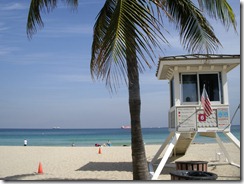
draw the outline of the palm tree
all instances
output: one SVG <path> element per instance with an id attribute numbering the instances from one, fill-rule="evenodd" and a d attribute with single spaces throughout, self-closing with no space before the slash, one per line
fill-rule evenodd
<path id="1" fill-rule="evenodd" d="M 227 29 L 232 26 L 236 29 L 235 15 L 226 0 L 198 0 L 198 7 L 190 0 L 106 0 L 104 5 L 98 15 L 94 28 L 94 32 L 90 67 L 92 77 L 105 80 L 108 87 L 111 91 L 115 91 L 119 84 L 124 81 L 128 87 L 131 124 L 131 132 L 133 171 L 133 180 L 148 180 L 149 176 L 147 163 L 141 128 L 140 112 L 141 106 L 139 73 L 145 71 L 145 65 L 150 68 L 155 57 L 154 50 L 168 44 L 167 40 L 164 36 L 165 31 L 163 19 L 167 19 L 174 24 L 175 24 L 180 36 L 182 45 L 188 52 L 195 53 L 213 53 L 221 44 L 215 35 L 213 29 L 203 14 L 204 11 L 211 17 L 221 22 Z M 50 11 L 57 6 L 57 0 L 32 0 L 30 6 L 27 24 L 27 34 L 30 39 L 37 30 L 39 25 L 40 29 L 43 25 L 40 13 L 42 11 Z M 78 7 L 78 0 L 66 0 L 65 2 L 72 7 Z"/>

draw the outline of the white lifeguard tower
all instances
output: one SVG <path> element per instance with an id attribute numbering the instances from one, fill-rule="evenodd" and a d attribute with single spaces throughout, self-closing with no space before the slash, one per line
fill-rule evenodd
<path id="1" fill-rule="evenodd" d="M 170 134 L 149 164 L 149 168 L 152 180 L 156 180 L 161 172 L 171 154 L 178 155 L 184 155 L 197 133 L 215 138 L 226 157 L 229 164 L 240 166 L 232 162 L 231 158 L 224 146 L 217 132 L 223 132 L 240 150 L 240 142 L 230 131 L 231 126 L 230 121 L 229 107 L 228 92 L 227 73 L 240 64 L 240 55 L 211 55 L 195 54 L 193 55 L 187 55 L 173 56 L 160 58 L 156 75 L 159 80 L 169 80 L 170 90 L 170 108 L 168 114 L 168 125 Z M 214 112 L 208 117 L 204 114 L 202 105 L 201 104 L 201 97 L 204 84 Z M 153 169 L 153 165 L 165 149 L 166 150 L 156 170 Z"/>

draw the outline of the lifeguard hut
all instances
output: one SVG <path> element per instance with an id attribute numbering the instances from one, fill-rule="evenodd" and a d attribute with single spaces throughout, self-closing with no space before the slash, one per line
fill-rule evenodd
<path id="1" fill-rule="evenodd" d="M 168 137 L 149 164 L 150 173 L 153 180 L 157 179 L 168 159 L 172 154 L 177 155 L 184 155 L 197 133 L 215 138 L 226 157 L 229 163 L 238 166 L 237 164 L 233 163 L 231 158 L 224 146 L 217 132 L 223 132 L 240 150 L 240 142 L 230 131 L 231 126 L 230 119 L 228 93 L 227 73 L 240 64 L 240 55 L 213 55 L 196 54 L 192 55 L 185 55 L 165 57 L 160 58 L 156 75 L 159 80 L 169 80 L 170 98 L 170 108 L 168 114 L 168 126 L 170 133 Z M 211 115 L 207 117 L 203 109 L 201 102 L 201 98 L 203 90 L 204 86 L 210 100 L 212 111 Z M 153 165 L 165 149 L 166 150 L 158 166 L 154 172 Z"/>

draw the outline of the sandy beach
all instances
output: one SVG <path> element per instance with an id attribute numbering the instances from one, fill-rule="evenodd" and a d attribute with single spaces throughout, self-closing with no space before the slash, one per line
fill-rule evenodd
<path id="1" fill-rule="evenodd" d="M 0 176 L 1 180 L 94 180 L 132 180 L 131 147 L 101 147 L 101 154 L 98 154 L 99 148 L 97 147 L 34 147 L 28 146 L 24 147 L 18 146 L 0 146 Z M 174 163 L 176 161 L 206 161 L 210 163 L 216 162 L 216 152 L 220 151 L 218 144 L 191 144 L 186 154 L 181 157 L 171 157 L 168 161 L 167 167 L 164 168 L 159 177 L 158 180 L 171 180 L 170 172 L 175 170 Z M 214 166 L 208 165 L 208 171 L 218 175 L 218 180 L 241 180 L 240 168 L 227 164 L 225 165 L 218 165 Z M 240 165 L 240 150 L 236 148 L 233 144 L 227 143 L 225 145 L 231 157 L 235 163 Z M 146 153 L 149 163 L 161 145 L 146 145 Z M 38 168 L 40 162 L 43 170 L 43 174 L 38 174 Z M 220 161 L 225 163 L 225 157 L 221 154 Z M 168 167 L 169 164 L 172 167 Z"/>

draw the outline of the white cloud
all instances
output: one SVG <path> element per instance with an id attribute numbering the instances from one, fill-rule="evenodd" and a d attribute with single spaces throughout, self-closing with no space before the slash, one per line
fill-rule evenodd
<path id="1" fill-rule="evenodd" d="M 0 44 L 0 56 L 5 56 L 10 55 L 15 51 L 19 50 L 19 48 L 18 47 L 14 47 L 2 46 Z"/>
<path id="2" fill-rule="evenodd" d="M 20 10 L 27 9 L 28 8 L 26 4 L 21 3 L 17 2 L 19 3 L 12 3 L 1 5 L 0 10 L 5 11 L 16 10 Z"/>
<path id="3" fill-rule="evenodd" d="M 2 53 L 3 54 L 7 55 L 8 53 L 8 56 L 5 61 L 13 63 L 20 65 L 27 65 L 38 64 L 53 65 L 59 65 L 69 62 L 67 61 L 72 61 L 72 63 L 76 63 L 76 62 L 81 60 L 79 54 L 76 55 L 72 53 L 56 52 L 49 52 L 45 51 L 41 52 L 32 52 L 28 53 L 24 52 L 22 54 L 18 53 L 22 51 L 20 47 L 18 48 L 9 47 L 9 48 L 6 47 L 1 49 Z M 17 52 L 13 53 L 15 52 L 13 51 L 19 51 Z M 1 51 L 0 53 L 1 55 Z M 17 60 L 16 58 L 17 56 Z"/>
<path id="4" fill-rule="evenodd" d="M 48 35 L 52 37 L 56 37 L 63 36 L 68 34 L 72 34 L 72 36 L 78 36 L 73 34 L 78 34 L 82 35 L 87 34 L 92 35 L 93 31 L 93 27 L 92 25 L 88 25 L 82 24 L 84 25 L 73 24 L 75 25 L 62 26 L 64 25 L 58 25 L 50 27 L 45 28 L 43 31 L 43 33 L 47 33 Z"/>
<path id="5" fill-rule="evenodd" d="M 50 74 L 52 75 L 47 75 L 49 79 L 50 78 L 54 78 L 61 81 L 72 82 L 80 82 L 84 83 L 85 82 L 90 82 L 88 83 L 92 82 L 91 76 L 90 75 L 74 74 L 55 74 L 57 75 Z"/>
<path id="6" fill-rule="evenodd" d="M 5 26 L 5 24 L 0 22 L 0 33 L 3 31 L 5 31 L 9 29 L 9 27 Z"/>

